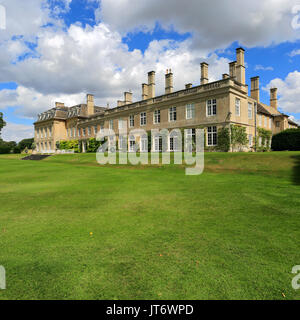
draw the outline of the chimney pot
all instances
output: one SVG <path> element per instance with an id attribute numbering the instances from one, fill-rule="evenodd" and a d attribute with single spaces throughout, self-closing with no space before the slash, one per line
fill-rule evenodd
<path id="1" fill-rule="evenodd" d="M 278 89 L 276 88 L 271 88 L 270 91 L 270 106 L 276 109 L 277 111 L 278 106 L 278 102 L 277 93 Z"/>
<path id="2" fill-rule="evenodd" d="M 259 82 L 259 78 L 257 75 L 256 77 L 252 77 L 251 80 L 251 97 L 256 100 L 257 100 L 258 104 L 260 100 L 260 95 Z"/>
<path id="3" fill-rule="evenodd" d="M 209 82 L 208 75 L 208 66 L 209 66 L 206 62 L 202 62 L 204 63 L 201 63 L 201 82 L 200 80 L 201 85 L 207 84 Z"/>

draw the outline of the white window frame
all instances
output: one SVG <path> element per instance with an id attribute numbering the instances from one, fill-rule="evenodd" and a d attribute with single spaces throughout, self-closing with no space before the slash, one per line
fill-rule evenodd
<path id="1" fill-rule="evenodd" d="M 272 129 L 272 118 L 270 116 L 269 121 L 269 128 Z"/>
<path id="2" fill-rule="evenodd" d="M 169 108 L 169 122 L 173 122 L 177 121 L 177 107 L 173 107 Z"/>
<path id="3" fill-rule="evenodd" d="M 259 121 L 258 122 L 260 127 L 262 127 L 262 116 L 260 113 L 258 117 L 259 119 Z"/>
<path id="4" fill-rule="evenodd" d="M 78 137 L 82 136 L 81 135 L 81 130 L 82 129 L 78 128 Z"/>
<path id="5" fill-rule="evenodd" d="M 130 115 L 129 118 L 129 127 L 132 128 L 134 127 L 134 115 Z"/>
<path id="6" fill-rule="evenodd" d="M 186 107 L 186 118 L 187 120 L 194 119 L 195 117 L 195 104 L 187 104 Z"/>
<path id="7" fill-rule="evenodd" d="M 253 118 L 253 107 L 252 103 L 248 102 L 248 119 L 252 120 Z"/>
<path id="8" fill-rule="evenodd" d="M 140 152 L 148 152 L 148 136 L 144 137 L 146 136 L 142 136 L 140 140 Z"/>
<path id="9" fill-rule="evenodd" d="M 241 114 L 241 100 L 238 98 L 236 98 L 235 101 L 235 114 L 236 116 L 240 116 Z"/>
<path id="10" fill-rule="evenodd" d="M 109 129 L 112 130 L 113 130 L 113 119 L 110 119 L 109 122 Z"/>
<path id="11" fill-rule="evenodd" d="M 268 125 L 268 119 L 265 115 L 264 117 L 265 118 L 264 125 L 267 129 Z"/>
<path id="12" fill-rule="evenodd" d="M 211 126 L 207 127 L 207 146 L 217 146 L 217 127 L 215 126 Z M 209 143 L 210 141 L 211 139 L 211 143 Z M 215 144 L 214 142 L 215 140 Z"/>
<path id="13" fill-rule="evenodd" d="M 140 124 L 141 126 L 145 126 L 147 123 L 147 116 L 146 112 L 142 112 L 141 114 L 140 112 Z"/>
<path id="14" fill-rule="evenodd" d="M 161 117 L 160 110 L 158 109 L 154 111 L 153 116 L 153 123 L 155 124 L 159 124 L 161 121 Z"/>
<path id="15" fill-rule="evenodd" d="M 83 132 L 82 133 L 83 137 L 86 137 L 86 128 L 83 128 L 82 130 Z"/>
<path id="16" fill-rule="evenodd" d="M 91 127 L 89 125 L 88 130 L 88 136 L 91 136 Z"/>
<path id="17" fill-rule="evenodd" d="M 209 99 L 211 100 L 207 100 L 206 105 L 206 115 L 207 117 L 216 116 L 217 114 L 217 99 Z"/>
<path id="18" fill-rule="evenodd" d="M 97 125 L 94 125 L 94 134 L 96 137 L 98 130 Z"/>
<path id="19" fill-rule="evenodd" d="M 129 139 L 129 145 L 128 143 L 129 152 L 135 152 L 136 140 L 134 136 L 130 136 Z"/>
<path id="20" fill-rule="evenodd" d="M 104 133 L 104 124 L 101 124 L 100 127 L 100 132 L 103 133 Z"/>
<path id="21" fill-rule="evenodd" d="M 252 147 L 253 145 L 253 136 L 254 135 L 250 134 L 248 136 L 249 143 L 249 147 Z"/>

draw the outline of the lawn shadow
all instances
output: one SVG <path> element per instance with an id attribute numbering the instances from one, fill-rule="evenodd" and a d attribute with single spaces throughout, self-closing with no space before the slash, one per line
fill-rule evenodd
<path id="1" fill-rule="evenodd" d="M 298 185 L 300 185 L 300 155 L 299 155 L 291 157 L 295 160 L 295 161 L 292 174 L 292 180 L 293 184 Z"/>

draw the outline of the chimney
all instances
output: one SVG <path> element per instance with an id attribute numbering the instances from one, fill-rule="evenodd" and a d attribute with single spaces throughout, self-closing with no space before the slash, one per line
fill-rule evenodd
<path id="1" fill-rule="evenodd" d="M 277 111 L 278 105 L 277 92 L 277 88 L 271 88 L 270 91 L 270 106 L 276 109 Z"/>
<path id="2" fill-rule="evenodd" d="M 117 103 L 117 107 L 125 106 L 123 105 L 125 104 L 124 101 L 118 100 Z"/>
<path id="3" fill-rule="evenodd" d="M 237 81 L 244 85 L 245 85 L 245 60 L 244 58 L 245 54 L 245 50 L 242 48 L 238 48 L 237 50 L 236 48 L 237 63 L 236 67 L 236 71 Z"/>
<path id="4" fill-rule="evenodd" d="M 223 81 L 224 79 L 228 79 L 231 77 L 227 74 L 223 74 L 222 77 Z"/>
<path id="5" fill-rule="evenodd" d="M 171 68 L 170 70 L 167 70 L 165 77 L 165 94 L 169 94 L 173 92 L 173 73 L 171 72 Z"/>
<path id="6" fill-rule="evenodd" d="M 124 92 L 124 101 L 125 105 L 130 104 L 132 104 L 132 93 L 130 92 Z"/>
<path id="7" fill-rule="evenodd" d="M 229 64 L 229 72 L 230 78 L 234 78 L 232 79 L 236 80 L 236 70 L 237 62 L 235 61 L 230 63 Z"/>
<path id="8" fill-rule="evenodd" d="M 202 63 L 201 64 L 201 82 L 200 80 L 201 85 L 206 84 L 207 84 L 209 80 L 208 77 L 208 64 L 204 62 Z"/>
<path id="9" fill-rule="evenodd" d="M 148 98 L 148 85 L 146 84 L 142 84 L 142 100 L 147 100 Z"/>
<path id="10" fill-rule="evenodd" d="M 56 108 L 59 107 L 64 107 L 65 106 L 64 103 L 59 102 L 55 102 L 55 106 Z"/>
<path id="11" fill-rule="evenodd" d="M 259 77 L 258 76 L 256 77 L 252 77 L 251 80 L 251 97 L 257 101 L 258 103 L 260 99 L 259 81 Z"/>
<path id="12" fill-rule="evenodd" d="M 87 112 L 88 116 L 94 114 L 94 96 L 91 94 L 87 94 Z"/>
<path id="13" fill-rule="evenodd" d="M 185 87 L 187 89 L 193 88 L 191 87 L 193 86 L 192 83 L 188 83 L 190 84 L 186 84 Z"/>
<path id="14" fill-rule="evenodd" d="M 155 96 L 155 71 L 152 71 L 148 73 L 148 98 L 154 98 Z"/>

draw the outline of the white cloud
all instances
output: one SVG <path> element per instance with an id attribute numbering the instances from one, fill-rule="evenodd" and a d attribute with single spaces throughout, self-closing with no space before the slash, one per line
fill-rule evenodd
<path id="1" fill-rule="evenodd" d="M 106 23 L 116 30 L 125 33 L 129 31 L 139 30 L 152 31 L 158 21 L 165 29 L 173 28 L 179 32 L 189 32 L 193 33 L 194 41 L 195 46 L 211 50 L 217 48 L 226 47 L 234 41 L 239 41 L 241 44 L 249 47 L 259 45 L 267 45 L 300 38 L 299 30 L 293 29 L 291 24 L 294 16 L 291 9 L 300 1 L 296 0 L 254 0 L 250 1 L 230 0 L 225 1 L 215 0 L 206 1 L 202 0 L 179 1 L 169 0 L 154 0 L 150 1 L 146 0 L 101 0 L 101 5 L 96 14 L 97 19 Z"/>
<path id="2" fill-rule="evenodd" d="M 289 119 L 296 123 L 300 126 L 300 119 L 296 119 L 294 116 L 290 116 Z"/>
<path id="3" fill-rule="evenodd" d="M 290 73 L 289 73 L 285 79 L 276 78 L 269 83 L 265 89 L 266 91 L 272 87 L 278 88 L 279 100 L 279 106 L 284 112 L 295 113 L 300 113 L 300 71 L 295 71 Z"/>
<path id="4" fill-rule="evenodd" d="M 22 139 L 33 138 L 34 136 L 34 131 L 33 126 L 13 123 L 8 122 L 6 126 L 2 129 L 1 136 L 1 138 L 5 141 L 14 141 L 18 142 L 22 140 Z"/>
<path id="5" fill-rule="evenodd" d="M 185 84 L 189 82 L 200 84 L 200 62 L 206 60 L 210 65 L 209 73 L 211 81 L 219 79 L 223 73 L 228 72 L 228 60 L 224 58 L 219 58 L 216 54 L 208 55 L 206 51 L 193 48 L 193 43 L 191 39 L 181 42 L 170 40 L 152 41 L 144 54 L 139 50 L 129 51 L 127 46 L 122 41 L 121 35 L 117 32 L 112 32 L 107 25 L 99 24 L 93 28 L 88 26 L 84 28 L 78 25 L 73 25 L 65 32 L 53 32 L 45 30 L 42 38 L 38 40 L 36 51 L 39 58 L 31 58 L 12 64 L 6 64 L 0 65 L 0 80 L 5 81 L 15 81 L 20 85 L 16 91 L 6 90 L 2 91 L 2 102 L 0 107 L 11 106 L 22 106 L 19 112 L 30 118 L 50 107 L 50 103 L 59 100 L 80 103 L 74 99 L 80 97 L 89 92 L 95 94 L 98 104 L 105 106 L 108 101 L 113 107 L 118 99 L 122 99 L 123 91 L 133 90 L 135 100 L 141 100 L 141 83 L 147 82 L 147 72 L 153 70 L 157 71 L 157 94 L 162 94 L 164 90 L 164 78 L 165 70 L 171 68 L 174 73 L 175 89 L 183 89 Z M 3 57 L 10 58 L 4 52 Z"/>
<path id="6" fill-rule="evenodd" d="M 274 69 L 274 68 L 270 66 L 266 67 L 265 67 L 261 65 L 256 65 L 254 70 L 256 71 L 260 70 L 265 71 L 273 71 Z"/>
<path id="7" fill-rule="evenodd" d="M 289 55 L 292 57 L 299 55 L 300 55 L 300 49 L 296 50 L 296 49 L 292 51 Z"/>

